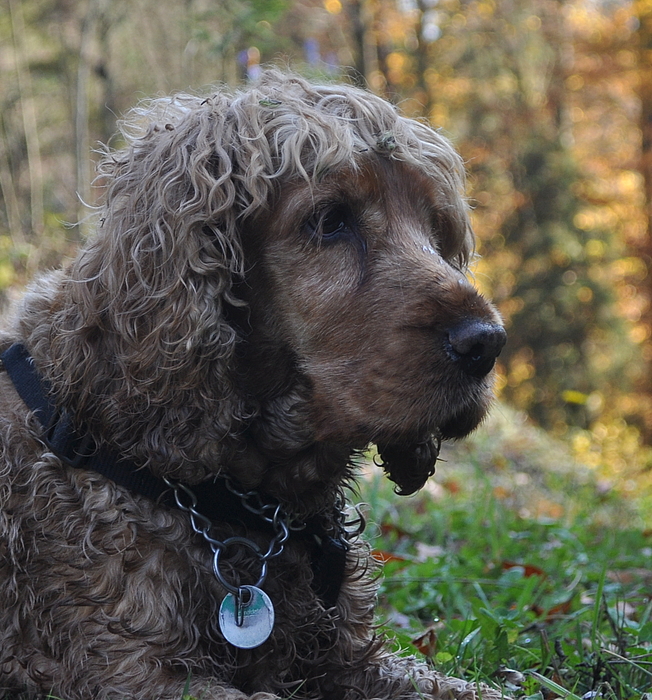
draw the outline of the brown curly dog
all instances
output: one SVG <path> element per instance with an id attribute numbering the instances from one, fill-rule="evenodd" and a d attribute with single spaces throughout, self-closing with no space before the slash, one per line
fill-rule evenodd
<path id="1" fill-rule="evenodd" d="M 501 697 L 499 692 L 440 675 L 418 660 L 393 656 L 374 632 L 374 569 L 356 524 L 344 520 L 344 491 L 354 476 L 355 454 L 373 442 L 399 494 L 414 493 L 433 472 L 440 439 L 463 437 L 481 421 L 491 399 L 492 369 L 506 337 L 496 312 L 469 284 L 464 272 L 473 244 L 463 192 L 463 167 L 447 140 L 424 124 L 400 116 L 390 104 L 362 90 L 334 85 L 319 87 L 273 70 L 242 92 L 160 99 L 134 111 L 121 127 L 126 147 L 105 153 L 99 173 L 106 190 L 95 234 L 66 271 L 50 274 L 27 291 L 10 329 L 1 338 L 0 413 L 0 694 L 53 695 L 66 700 L 181 700 L 184 692 L 204 700 L 284 697 L 337 700 Z"/>

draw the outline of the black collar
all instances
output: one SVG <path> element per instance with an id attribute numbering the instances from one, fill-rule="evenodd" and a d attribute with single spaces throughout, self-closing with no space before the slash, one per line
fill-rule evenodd
<path id="1" fill-rule="evenodd" d="M 96 446 L 89 433 L 75 430 L 69 414 L 57 407 L 51 398 L 50 384 L 38 374 L 33 360 L 23 345 L 15 343 L 0 356 L 2 364 L 18 393 L 29 409 L 33 411 L 44 429 L 43 440 L 47 446 L 62 462 L 71 467 L 95 471 L 133 493 L 141 495 L 170 507 L 177 507 L 173 492 L 164 481 L 145 468 L 137 466 L 111 450 Z M 301 531 L 292 531 L 295 537 L 301 537 L 309 543 L 313 573 L 313 588 L 327 608 L 335 605 L 343 579 L 347 546 L 342 534 L 328 534 L 319 519 L 310 519 Z M 198 499 L 197 510 L 214 521 L 242 525 L 253 531 L 272 530 L 269 523 L 245 507 L 241 498 L 229 489 L 224 478 L 216 477 L 191 488 Z"/>

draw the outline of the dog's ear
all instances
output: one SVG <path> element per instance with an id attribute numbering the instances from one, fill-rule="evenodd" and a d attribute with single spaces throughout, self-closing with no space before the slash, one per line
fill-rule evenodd
<path id="1" fill-rule="evenodd" d="M 129 144 L 122 150 L 106 154 L 99 170 L 106 184 L 106 199 L 99 216 L 98 232 L 72 265 L 57 300 L 51 331 L 48 375 L 60 400 L 98 436 L 126 452 L 139 459 L 145 455 L 155 468 L 156 462 L 181 465 L 214 458 L 225 436 L 241 430 L 234 422 L 245 419 L 248 409 L 233 387 L 232 362 L 237 338 L 224 310 L 239 303 L 233 292 L 234 280 L 242 276 L 244 263 L 238 233 L 239 219 L 248 208 L 259 206 L 268 194 L 265 184 L 244 183 L 243 172 L 252 166 L 239 161 L 233 124 L 227 124 L 228 104 L 226 96 L 204 105 L 197 97 L 172 99 L 135 114 L 123 130 Z M 138 134 L 134 130 L 137 119 L 147 120 Z"/>

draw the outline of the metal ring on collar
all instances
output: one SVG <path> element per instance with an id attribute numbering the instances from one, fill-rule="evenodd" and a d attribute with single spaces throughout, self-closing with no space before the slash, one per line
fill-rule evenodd
<path id="1" fill-rule="evenodd" d="M 267 561 L 262 557 L 260 548 L 255 543 L 248 539 L 243 537 L 232 537 L 223 541 L 223 548 L 216 548 L 213 559 L 213 571 L 220 584 L 230 593 L 237 595 L 240 587 L 231 585 L 224 577 L 219 567 L 220 561 L 220 556 L 231 544 L 237 544 L 245 546 L 254 551 L 261 561 L 261 573 L 257 583 L 253 584 L 257 588 L 261 586 L 265 579 L 267 574 Z"/>

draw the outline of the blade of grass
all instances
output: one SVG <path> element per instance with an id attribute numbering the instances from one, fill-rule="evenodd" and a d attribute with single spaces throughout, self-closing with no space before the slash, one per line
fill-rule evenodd
<path id="1" fill-rule="evenodd" d="M 607 654 L 614 657 L 619 660 L 627 664 L 630 664 L 646 675 L 652 677 L 652 671 L 649 671 L 640 665 L 636 663 L 632 660 L 622 656 L 619 654 L 606 648 L 605 647 L 602 651 Z"/>
<path id="2" fill-rule="evenodd" d="M 582 700 L 578 695 L 564 688 L 555 682 L 536 672 L 532 671 L 528 671 L 528 674 L 537 680 L 542 685 L 546 688 L 558 694 L 562 698 L 569 700 Z"/>
<path id="3" fill-rule="evenodd" d="M 596 643 L 598 632 L 599 623 L 602 606 L 604 588 L 607 570 L 607 566 L 606 562 L 602 569 L 595 598 L 595 602 L 593 611 L 593 615 L 591 629 L 591 647 L 592 651 L 596 651 L 597 648 Z"/>

